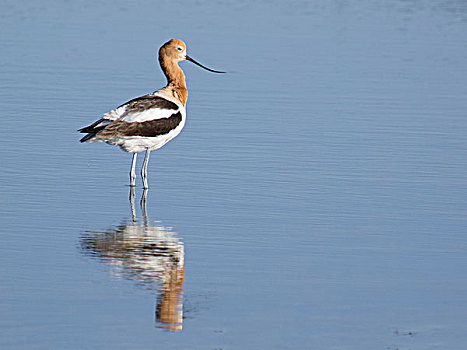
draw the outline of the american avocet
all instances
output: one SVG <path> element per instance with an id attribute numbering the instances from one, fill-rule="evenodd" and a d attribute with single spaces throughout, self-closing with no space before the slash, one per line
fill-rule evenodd
<path id="1" fill-rule="evenodd" d="M 133 153 L 130 175 L 130 186 L 135 186 L 135 166 L 138 152 L 146 151 L 141 173 L 144 188 L 148 188 L 147 169 L 150 151 L 159 149 L 180 133 L 185 124 L 187 93 L 185 75 L 178 65 L 180 61 L 188 60 L 209 71 L 217 73 L 226 73 L 207 68 L 187 55 L 186 44 L 182 40 L 172 39 L 164 44 L 159 50 L 159 63 L 167 79 L 167 86 L 150 94 L 132 99 L 107 113 L 100 119 L 88 126 L 77 130 L 83 133 L 88 133 L 79 141 L 84 142 L 103 142 L 113 145 L 117 145 L 126 152 Z"/>

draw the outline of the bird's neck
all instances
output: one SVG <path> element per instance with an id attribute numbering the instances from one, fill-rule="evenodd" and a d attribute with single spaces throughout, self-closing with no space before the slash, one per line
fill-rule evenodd
<path id="1" fill-rule="evenodd" d="M 187 93 L 185 76 L 183 72 L 176 62 L 172 60 L 167 59 L 163 57 L 159 57 L 160 65 L 167 79 L 167 83 L 166 88 L 172 92 L 173 96 L 179 100 L 185 106 L 187 98 Z"/>

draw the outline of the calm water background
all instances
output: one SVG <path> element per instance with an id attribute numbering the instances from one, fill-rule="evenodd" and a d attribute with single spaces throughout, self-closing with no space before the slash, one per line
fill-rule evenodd
<path id="1" fill-rule="evenodd" d="M 292 1 L 288 2 L 122 1 L 0 1 L 0 218 L 0 348 L 12 349 L 465 349 L 467 338 L 467 118 L 467 3 L 463 1 Z M 215 75 L 183 62 L 190 92 L 187 126 L 180 136 L 150 157 L 147 214 L 152 231 L 165 235 L 179 253 L 184 246 L 183 331 L 174 332 L 161 329 L 155 315 L 165 277 L 155 262 L 145 267 L 129 261 L 141 252 L 128 242 L 138 243 L 140 227 L 145 227 L 141 212 L 133 225 L 127 184 L 131 155 L 103 144 L 80 144 L 75 130 L 97 119 L 103 113 L 133 97 L 148 93 L 166 84 L 154 57 L 159 46 L 173 36 L 187 41 L 190 55 L 214 69 L 228 70 L 229 74 Z M 127 256 L 110 258 L 95 246 L 107 238 L 127 248 Z M 140 178 L 135 199 L 141 197 Z M 125 236 L 128 226 L 135 236 Z"/>

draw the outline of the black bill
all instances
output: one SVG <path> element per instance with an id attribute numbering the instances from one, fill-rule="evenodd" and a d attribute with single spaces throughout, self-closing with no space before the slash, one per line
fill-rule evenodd
<path id="1" fill-rule="evenodd" d="M 227 73 L 222 71 L 217 71 L 209 68 L 199 63 L 187 55 L 186 56 L 186 60 L 187 60 L 201 67 L 206 70 L 211 71 L 209 72 L 220 73 Z"/>

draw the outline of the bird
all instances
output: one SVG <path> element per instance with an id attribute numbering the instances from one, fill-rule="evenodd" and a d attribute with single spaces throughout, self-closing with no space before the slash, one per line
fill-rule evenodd
<path id="1" fill-rule="evenodd" d="M 135 169 L 138 152 L 146 151 L 141 171 L 141 175 L 144 189 L 148 188 L 147 168 L 151 151 L 160 148 L 179 134 L 185 125 L 186 119 L 186 105 L 188 93 L 185 76 L 178 63 L 187 60 L 210 72 L 221 73 L 225 72 L 211 69 L 198 62 L 187 54 L 187 45 L 180 39 L 171 39 L 161 46 L 158 53 L 159 64 L 167 80 L 166 86 L 149 94 L 134 98 L 103 115 L 103 117 L 91 124 L 77 131 L 87 134 L 79 140 L 82 142 L 102 142 L 112 145 L 118 145 L 124 152 L 133 153 L 130 172 L 130 186 L 135 188 L 136 178 Z"/>

